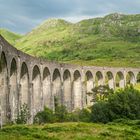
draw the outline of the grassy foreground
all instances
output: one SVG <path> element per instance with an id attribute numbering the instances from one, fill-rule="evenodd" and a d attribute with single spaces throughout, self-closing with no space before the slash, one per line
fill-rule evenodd
<path id="1" fill-rule="evenodd" d="M 21 125 L 5 126 L 0 132 L 0 140 L 114 140 L 139 140 L 140 138 L 140 120 L 132 121 L 126 121 L 122 121 L 114 122 L 106 124 L 88 123 L 71 123 L 73 122 L 65 123 L 59 123 L 40 125 Z"/>

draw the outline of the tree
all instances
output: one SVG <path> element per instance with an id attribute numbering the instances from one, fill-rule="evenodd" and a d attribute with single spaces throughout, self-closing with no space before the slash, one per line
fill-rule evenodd
<path id="1" fill-rule="evenodd" d="M 106 100 L 108 96 L 109 95 L 113 93 L 113 89 L 110 89 L 108 85 L 101 85 L 94 87 L 92 90 L 92 92 L 87 93 L 88 95 L 93 96 L 93 100 L 92 101 L 94 102 L 102 100 Z"/>

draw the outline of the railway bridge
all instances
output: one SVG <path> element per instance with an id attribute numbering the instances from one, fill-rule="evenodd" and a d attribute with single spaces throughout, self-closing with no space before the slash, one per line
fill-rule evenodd
<path id="1" fill-rule="evenodd" d="M 11 45 L 0 35 L 0 108 L 2 120 L 5 124 L 9 118 L 12 121 L 14 121 L 16 117 L 20 107 L 24 103 L 28 105 L 32 118 L 37 112 L 41 110 L 46 106 L 54 111 L 56 98 L 59 104 L 61 104 L 66 106 L 69 111 L 71 111 L 77 108 L 83 108 L 91 105 L 91 97 L 86 93 L 91 91 L 93 87 L 100 85 L 108 84 L 110 88 L 114 89 L 118 87 L 123 88 L 128 84 L 133 84 L 133 85 L 137 84 L 138 80 L 138 75 L 140 75 L 140 68 L 119 68 L 107 67 L 85 66 L 80 66 L 68 64 L 64 64 L 52 61 L 45 60 L 31 56 L 20 51 L 15 48 Z"/>

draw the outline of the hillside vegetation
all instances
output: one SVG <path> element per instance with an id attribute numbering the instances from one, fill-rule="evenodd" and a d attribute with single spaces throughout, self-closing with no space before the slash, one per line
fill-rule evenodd
<path id="1" fill-rule="evenodd" d="M 18 34 L 12 32 L 5 29 L 0 29 L 0 33 L 3 37 L 9 41 L 9 43 L 13 44 L 11 45 L 16 45 L 16 40 L 20 39 L 22 36 Z"/>
<path id="2" fill-rule="evenodd" d="M 114 13 L 116 14 L 111 14 L 106 16 L 102 18 L 96 18 L 92 19 L 84 20 L 75 24 L 70 23 L 66 21 L 59 19 L 50 19 L 46 21 L 26 35 L 16 41 L 16 47 L 21 50 L 31 55 L 61 62 L 72 63 L 83 65 L 109 66 L 137 67 L 139 67 L 140 65 L 140 14 L 134 15 L 125 15 Z"/>

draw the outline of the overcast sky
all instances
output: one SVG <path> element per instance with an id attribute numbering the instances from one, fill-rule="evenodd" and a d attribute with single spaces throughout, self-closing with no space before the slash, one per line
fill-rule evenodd
<path id="1" fill-rule="evenodd" d="M 12 31 L 19 33 L 26 33 L 32 30 L 32 29 L 43 21 L 49 18 L 62 18 L 72 22 L 76 22 L 86 18 L 91 18 L 101 16 L 103 16 L 110 13 L 115 13 L 115 12 L 127 14 L 140 14 L 140 0 L 0 0 L 0 28 L 6 28 Z"/>

